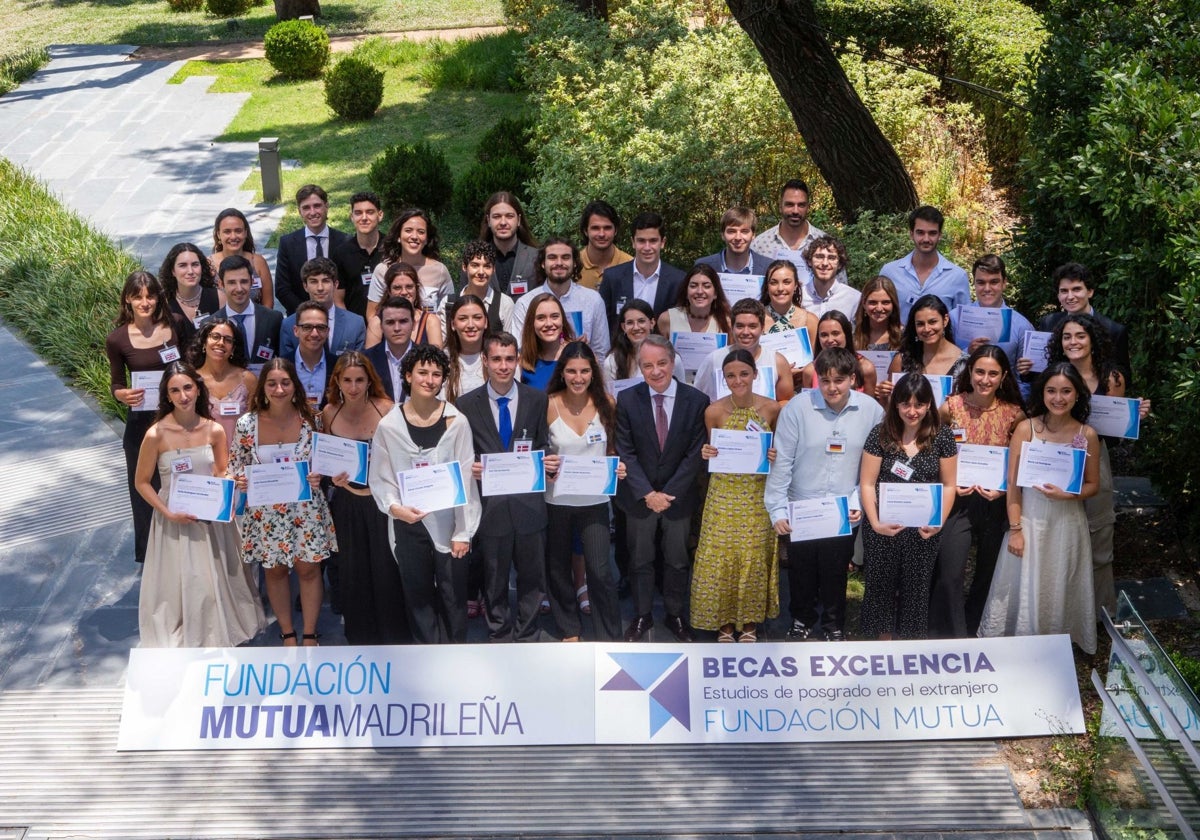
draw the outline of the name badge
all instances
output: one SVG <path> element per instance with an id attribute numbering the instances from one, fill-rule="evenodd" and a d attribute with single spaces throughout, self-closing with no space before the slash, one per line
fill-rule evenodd
<path id="1" fill-rule="evenodd" d="M 368 271 L 364 271 L 360 276 L 361 281 L 362 285 L 371 285 L 373 278 L 373 272 Z"/>
<path id="2" fill-rule="evenodd" d="M 273 463 L 289 463 L 292 459 L 291 455 L 281 453 L 273 456 Z"/>
<path id="3" fill-rule="evenodd" d="M 203 313 L 198 313 L 196 317 L 193 320 L 193 325 L 196 329 L 200 329 L 202 327 L 203 323 L 209 316 Z"/>
<path id="4" fill-rule="evenodd" d="M 433 465 L 430 459 L 426 457 L 420 457 L 414 459 L 412 463 L 414 469 L 424 468 Z"/>
<path id="5" fill-rule="evenodd" d="M 953 428 L 952 430 L 955 442 L 958 444 L 962 444 L 967 442 L 967 434 L 965 428 Z"/>
<path id="6" fill-rule="evenodd" d="M 590 445 L 592 444 L 603 443 L 607 441 L 607 437 L 605 431 L 601 428 L 592 428 L 594 429 L 589 429 L 586 435 L 586 443 Z"/>
<path id="7" fill-rule="evenodd" d="M 914 472 L 913 467 L 898 461 L 892 465 L 891 471 L 893 474 L 905 481 L 910 479 Z"/>
<path id="8" fill-rule="evenodd" d="M 320 398 L 319 395 L 306 395 L 307 400 L 311 407 L 315 409 L 318 406 Z"/>
<path id="9" fill-rule="evenodd" d="M 532 451 L 532 440 L 527 438 L 518 438 L 513 441 L 513 452 L 518 453 L 527 453 Z"/>
<path id="10" fill-rule="evenodd" d="M 844 438 L 834 436 L 827 438 L 825 450 L 827 454 L 844 454 L 846 449 L 846 442 Z"/>
<path id="11" fill-rule="evenodd" d="M 615 314 L 620 315 L 621 311 L 625 306 L 628 302 L 626 297 L 621 297 L 616 300 L 615 305 Z"/>
<path id="12" fill-rule="evenodd" d="M 223 401 L 218 402 L 219 414 L 221 416 L 239 416 L 241 407 L 239 403 L 235 401 Z"/>
<path id="13" fill-rule="evenodd" d="M 274 350 L 269 346 L 260 346 L 255 353 L 256 357 L 265 361 L 271 360 L 274 356 Z"/>
<path id="14" fill-rule="evenodd" d="M 168 346 L 159 351 L 160 360 L 165 364 L 179 360 L 181 356 L 179 349 L 175 346 Z"/>
<path id="15" fill-rule="evenodd" d="M 751 419 L 747 421 L 746 426 L 746 430 L 760 433 L 766 430 L 757 422 Z"/>
<path id="16" fill-rule="evenodd" d="M 190 456 L 183 456 L 172 461 L 171 466 L 173 474 L 187 473 L 192 471 L 192 460 Z"/>
<path id="17" fill-rule="evenodd" d="M 260 277 L 256 274 L 252 274 L 252 289 L 262 289 L 262 281 Z"/>
<path id="18" fill-rule="evenodd" d="M 510 283 L 510 290 L 513 295 L 517 296 L 526 294 L 528 290 L 528 283 L 520 276 L 515 276 Z"/>

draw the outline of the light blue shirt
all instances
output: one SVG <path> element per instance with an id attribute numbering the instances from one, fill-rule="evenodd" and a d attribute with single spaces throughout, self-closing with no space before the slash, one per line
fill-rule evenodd
<path id="1" fill-rule="evenodd" d="M 1004 351 L 1014 371 L 1025 332 L 1033 331 L 1033 326 L 1025 317 L 1015 310 L 1011 310 L 1006 302 L 999 308 L 1011 311 L 1011 320 L 1007 340 L 1000 340 L 989 342 L 998 346 Z M 966 352 L 970 342 L 966 336 L 960 336 L 959 317 L 963 306 L 951 308 L 950 316 L 956 344 Z M 965 305 L 972 307 L 979 307 L 978 302 Z"/>
<path id="2" fill-rule="evenodd" d="M 938 262 L 922 285 L 911 262 L 915 251 L 900 259 L 886 264 L 879 273 L 893 281 L 896 288 L 900 305 L 900 316 L 902 324 L 906 324 L 909 312 L 913 304 L 922 296 L 932 294 L 941 298 L 950 312 L 958 306 L 971 304 L 971 299 L 969 279 L 966 271 L 949 260 L 939 252 Z"/>
<path id="3" fill-rule="evenodd" d="M 883 420 L 883 410 L 874 399 L 856 391 L 849 392 L 847 403 L 839 413 L 830 409 L 819 389 L 809 389 L 796 396 L 782 410 L 777 421 L 774 440 L 776 456 L 765 485 L 764 501 L 772 522 L 788 518 L 788 502 L 793 501 L 853 494 L 858 486 L 860 462 L 864 444 L 871 430 Z M 843 445 L 840 454 L 828 451 L 830 438 L 837 438 Z"/>

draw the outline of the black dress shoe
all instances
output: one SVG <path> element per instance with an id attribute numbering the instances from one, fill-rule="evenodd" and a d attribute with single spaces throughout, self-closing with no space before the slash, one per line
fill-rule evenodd
<path id="1" fill-rule="evenodd" d="M 667 615 L 664 623 L 667 629 L 673 634 L 677 641 L 684 643 L 690 643 L 695 641 L 695 637 L 691 630 L 684 621 L 680 617 Z"/>
<path id="2" fill-rule="evenodd" d="M 624 641 L 632 643 L 642 641 L 645 635 L 653 625 L 653 620 L 651 615 L 638 616 L 627 628 L 624 635 Z"/>

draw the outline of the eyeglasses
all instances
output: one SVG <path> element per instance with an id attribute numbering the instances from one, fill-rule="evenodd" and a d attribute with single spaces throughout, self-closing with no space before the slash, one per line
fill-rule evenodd
<path id="1" fill-rule="evenodd" d="M 329 327 L 325 324 L 297 324 L 298 328 L 303 332 L 308 333 L 314 332 L 323 333 L 328 331 Z"/>
<path id="2" fill-rule="evenodd" d="M 234 337 L 214 333 L 208 334 L 208 341 L 216 343 L 222 343 L 232 346 L 236 343 Z"/>

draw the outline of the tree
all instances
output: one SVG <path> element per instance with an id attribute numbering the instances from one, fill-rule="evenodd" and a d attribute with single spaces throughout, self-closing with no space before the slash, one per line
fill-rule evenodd
<path id="1" fill-rule="evenodd" d="M 311 15 L 315 18 L 321 18 L 320 0 L 273 0 L 278 20 L 293 20 L 303 16 Z"/>
<path id="2" fill-rule="evenodd" d="M 726 0 L 731 13 L 755 45 L 790 112 L 813 159 L 831 189 L 838 208 L 848 219 L 865 209 L 885 213 L 909 211 L 919 203 L 915 188 L 898 155 L 883 135 L 846 76 L 818 25 L 812 0 Z"/>

